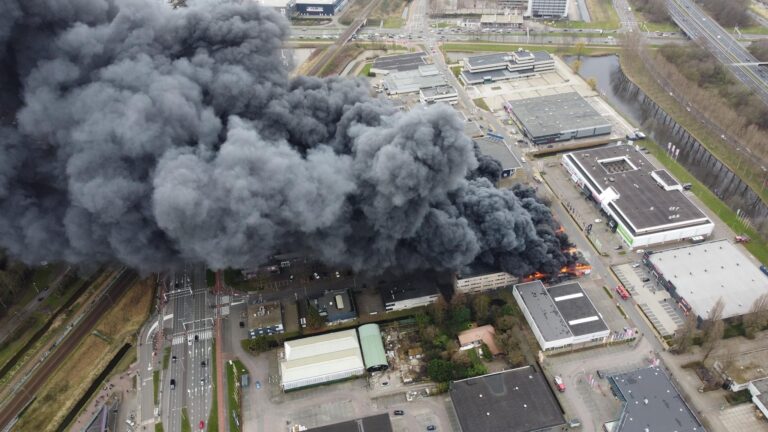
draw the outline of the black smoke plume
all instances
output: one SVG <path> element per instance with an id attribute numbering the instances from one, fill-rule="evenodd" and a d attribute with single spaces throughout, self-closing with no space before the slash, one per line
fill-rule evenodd
<path id="1" fill-rule="evenodd" d="M 249 1 L 220 0 L 188 1 L 188 7 L 174 10 L 159 0 L 0 0 L 0 116 L 0 245 L 24 261 L 65 260 L 73 263 L 116 261 L 147 271 L 165 269 L 186 261 L 202 261 L 214 268 L 248 266 L 265 261 L 274 251 L 298 245 L 328 263 L 371 272 L 425 268 L 457 269 L 480 257 L 518 275 L 559 267 L 567 262 L 550 211 L 525 189 L 499 191 L 490 181 L 498 178 L 492 161 L 477 158 L 457 116 L 450 108 L 440 106 L 403 113 L 371 95 L 364 82 L 345 79 L 289 78 L 280 50 L 289 28 L 280 16 Z"/>

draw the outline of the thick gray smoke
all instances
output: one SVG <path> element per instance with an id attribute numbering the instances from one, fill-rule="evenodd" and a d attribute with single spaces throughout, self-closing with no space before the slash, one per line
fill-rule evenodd
<path id="1" fill-rule="evenodd" d="M 28 263 L 62 259 L 73 263 L 117 260 L 144 270 L 164 269 L 184 261 L 202 261 L 215 268 L 255 265 L 279 250 L 302 248 L 329 263 L 366 271 L 459 268 L 477 259 L 499 264 L 516 275 L 561 267 L 566 261 L 550 212 L 526 190 L 497 190 L 488 179 L 498 179 L 498 164 L 482 159 L 480 165 L 459 120 L 450 108 L 436 107 L 403 113 L 371 95 L 363 82 L 341 79 L 289 78 L 279 51 L 289 28 L 279 15 L 248 2 L 218 0 L 188 1 L 189 8 L 173 10 L 159 0 L 0 0 L 0 116 L 0 245 Z"/>

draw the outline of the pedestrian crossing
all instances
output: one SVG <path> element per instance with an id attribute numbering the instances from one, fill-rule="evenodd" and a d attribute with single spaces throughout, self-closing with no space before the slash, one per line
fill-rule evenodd
<path id="1" fill-rule="evenodd" d="M 208 340 L 213 338 L 213 332 L 211 328 L 207 329 L 199 330 L 185 334 L 178 334 L 173 336 L 172 341 L 172 345 L 177 345 L 186 343 L 189 340 L 194 340 L 194 336 L 197 335 L 199 340 Z"/>

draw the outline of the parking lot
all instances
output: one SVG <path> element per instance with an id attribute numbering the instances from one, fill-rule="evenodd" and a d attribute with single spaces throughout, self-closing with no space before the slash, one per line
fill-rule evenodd
<path id="1" fill-rule="evenodd" d="M 634 301 L 659 333 L 663 336 L 671 336 L 678 328 L 684 324 L 685 318 L 680 309 L 676 306 L 676 302 L 666 290 L 656 284 L 656 279 L 651 276 L 644 265 L 631 264 L 621 264 L 613 267 L 613 271 L 632 296 Z"/>

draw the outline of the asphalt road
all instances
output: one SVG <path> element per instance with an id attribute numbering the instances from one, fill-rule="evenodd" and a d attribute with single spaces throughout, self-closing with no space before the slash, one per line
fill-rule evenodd
<path id="1" fill-rule="evenodd" d="M 758 63 L 757 59 L 729 33 L 703 11 L 700 7 L 690 0 L 667 0 L 668 9 L 671 17 L 680 28 L 692 39 L 711 52 L 720 62 L 731 70 L 735 77 L 749 88 L 768 105 L 768 68 L 754 65 L 746 65 L 742 63 Z"/>
<path id="2" fill-rule="evenodd" d="M 191 291 L 178 296 L 172 296 L 167 308 L 173 312 L 172 324 L 165 341 L 171 343 L 171 360 L 162 382 L 163 393 L 161 415 L 165 429 L 171 432 L 182 431 L 182 409 L 186 407 L 190 423 L 194 430 L 199 430 L 199 424 L 201 420 L 207 423 L 212 400 L 210 363 L 213 338 L 211 298 L 208 293 L 205 277 L 205 266 L 189 266 L 187 271 L 174 276 L 182 285 L 187 284 Z M 175 388 L 171 390 L 170 379 L 175 380 Z"/>
<path id="3" fill-rule="evenodd" d="M 69 335 L 48 357 L 34 372 L 12 399 L 0 409 L 0 430 L 12 422 L 18 414 L 36 395 L 39 390 L 49 377 L 79 344 L 82 339 L 89 334 L 102 315 L 113 306 L 130 285 L 137 279 L 137 273 L 124 267 L 112 284 L 97 301 L 95 305 L 72 331 Z"/>

